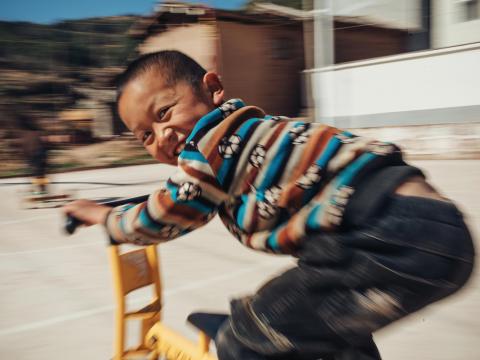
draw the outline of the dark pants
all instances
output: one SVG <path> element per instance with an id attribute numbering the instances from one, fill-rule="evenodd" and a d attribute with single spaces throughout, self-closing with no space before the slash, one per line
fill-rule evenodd
<path id="1" fill-rule="evenodd" d="M 31 156 L 29 160 L 29 164 L 31 168 L 32 174 L 35 177 L 41 178 L 45 177 L 47 168 L 47 150 L 43 148 L 40 148 Z"/>
<path id="2" fill-rule="evenodd" d="M 453 293 L 464 285 L 472 272 L 474 252 L 471 237 L 460 213 L 452 203 L 417 197 L 391 196 L 380 214 L 371 219 L 368 225 L 335 233 L 312 236 L 306 241 L 298 254 L 298 265 L 270 281 L 251 297 L 232 301 L 230 318 L 221 328 L 216 339 L 219 360 L 238 359 L 297 359 L 372 360 L 381 358 L 372 339 L 373 332 L 395 321 Z"/>
<path id="3" fill-rule="evenodd" d="M 37 193 L 37 191 L 42 193 L 47 192 L 47 183 L 45 182 L 47 169 L 47 150 L 45 147 L 41 146 L 30 156 L 29 160 L 29 164 L 31 168 L 31 172 L 32 178 L 31 177 L 32 186 L 32 191 Z"/>

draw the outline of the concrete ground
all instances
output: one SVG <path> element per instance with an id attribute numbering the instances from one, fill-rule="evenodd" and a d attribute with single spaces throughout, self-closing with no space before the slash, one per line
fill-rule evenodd
<path id="1" fill-rule="evenodd" d="M 103 230 L 99 227 L 84 229 L 68 238 L 61 231 L 63 219 L 58 209 L 22 210 L 19 206 L 19 193 L 26 185 L 5 185 L 6 183 L 21 182 L 26 179 L 9 179 L 0 181 L 0 198 L 3 204 L 0 210 L 0 359 L 20 360 L 87 359 L 110 359 L 112 352 L 113 330 L 113 293 Z M 193 339 L 196 333 L 184 322 L 188 312 L 199 309 L 218 311 L 228 310 L 228 298 L 253 291 L 273 274 L 278 273 L 292 264 L 291 258 L 256 253 L 241 246 L 224 228 L 216 217 L 209 225 L 189 235 L 161 246 L 160 252 L 165 290 L 164 320 L 171 326 Z M 475 275 L 463 291 L 379 332 L 376 339 L 384 359 L 391 360 L 417 359 L 428 360 L 469 360 L 480 359 L 480 311 L 477 305 L 480 300 L 480 278 L 478 268 Z M 160 165 L 140 166 L 59 174 L 54 177 L 53 181 L 78 183 L 56 185 L 56 190 L 77 189 L 77 196 L 99 199 L 111 197 L 140 195 L 153 190 L 172 170 Z M 469 160 L 451 161 L 418 161 L 414 163 L 427 170 L 436 186 L 461 206 L 477 240 L 480 233 L 480 196 L 477 190 L 480 183 L 480 161 Z M 137 304 L 146 298 L 146 293 L 134 295 L 131 301 Z M 108 183 L 141 183 L 133 186 L 120 186 Z"/>

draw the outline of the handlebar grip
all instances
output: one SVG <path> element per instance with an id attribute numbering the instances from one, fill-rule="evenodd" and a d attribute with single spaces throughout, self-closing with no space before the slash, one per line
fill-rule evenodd
<path id="1" fill-rule="evenodd" d="M 65 231 L 70 235 L 74 233 L 77 227 L 81 225 L 82 223 L 81 221 L 74 217 L 69 215 L 67 215 L 66 221 L 64 227 Z"/>
<path id="2" fill-rule="evenodd" d="M 114 207 L 130 203 L 137 204 L 148 200 L 149 195 L 144 195 L 135 197 L 105 202 L 99 203 L 105 205 L 112 207 Z M 65 232 L 70 235 L 73 234 L 78 226 L 82 225 L 82 222 L 76 218 L 70 215 L 67 215 L 64 227 Z"/>

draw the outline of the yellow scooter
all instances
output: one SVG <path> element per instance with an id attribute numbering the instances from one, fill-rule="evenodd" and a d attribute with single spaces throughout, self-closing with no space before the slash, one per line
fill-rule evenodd
<path id="1" fill-rule="evenodd" d="M 192 313 L 186 319 L 200 331 L 198 343 L 194 343 L 179 333 L 166 326 L 161 319 L 162 301 L 162 286 L 157 245 L 141 246 L 129 251 L 121 252 L 120 246 L 109 244 L 109 252 L 114 282 L 115 295 L 117 304 L 115 319 L 116 323 L 116 332 L 114 346 L 114 360 L 122 360 L 141 355 L 145 356 L 149 359 L 184 360 L 217 360 L 216 356 L 209 352 L 210 342 L 214 339 L 219 328 L 229 316 L 225 314 L 201 313 Z M 150 302 L 143 307 L 134 311 L 127 311 L 126 297 L 129 293 L 147 286 L 153 287 L 153 296 Z M 126 329 L 126 322 L 130 319 L 137 319 L 141 321 L 141 343 L 136 347 L 127 349 L 125 345 Z M 148 196 L 141 196 L 137 197 L 112 201 L 102 204 L 113 207 L 126 204 L 139 203 L 147 200 Z M 81 222 L 68 215 L 65 225 L 65 231 L 69 234 L 73 234 Z"/>

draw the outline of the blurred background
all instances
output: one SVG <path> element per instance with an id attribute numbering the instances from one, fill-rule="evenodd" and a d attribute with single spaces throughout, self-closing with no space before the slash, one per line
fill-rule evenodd
<path id="1" fill-rule="evenodd" d="M 478 71 L 480 31 L 480 6 L 477 0 L 402 0 L 272 1 L 206 1 L 196 4 L 178 2 L 134 1 L 71 2 L 18 0 L 2 2 L 0 14 L 0 137 L 1 141 L 0 176 L 28 175 L 28 151 L 22 148 L 23 157 L 16 156 L 26 127 L 35 128 L 48 149 L 49 171 L 109 165 L 119 165 L 149 161 L 148 157 L 132 143 L 116 113 L 114 81 L 127 62 L 144 53 L 173 48 L 186 52 L 206 68 L 220 73 L 230 96 L 243 98 L 246 102 L 260 106 L 268 112 L 320 121 L 344 128 L 362 129 L 381 128 L 379 136 L 391 137 L 405 147 L 409 155 L 435 157 L 462 157 L 479 155 L 480 75 Z M 115 142 L 117 151 L 109 151 L 110 145 L 101 145 L 106 140 Z"/>
<path id="2" fill-rule="evenodd" d="M 476 238 L 480 231 L 480 17 L 480 0 L 283 0 L 273 1 L 239 0 L 186 2 L 145 0 L 1 0 L 0 5 L 0 179 L 0 300 L 0 359 L 104 359 L 112 356 L 113 308 L 111 283 L 102 230 L 90 227 L 67 240 L 60 232 L 63 221 L 57 209 L 31 210 L 47 198 L 41 197 L 24 206 L 34 194 L 62 200 L 78 197 L 101 199 L 145 194 L 156 188 L 173 170 L 163 165 L 148 165 L 152 160 L 121 122 L 116 111 L 114 82 L 127 63 L 141 54 L 166 49 L 179 49 L 221 75 L 228 97 L 238 97 L 271 113 L 324 123 L 402 145 L 408 160 L 424 169 L 437 187 L 460 205 Z M 232 240 L 217 220 L 198 232 L 162 246 L 167 310 L 166 320 L 193 338 L 193 332 L 183 324 L 186 313 L 199 307 L 227 310 L 231 294 L 252 291 L 267 278 L 290 264 L 290 260 L 246 251 Z M 480 360 L 480 310 L 480 282 L 478 270 L 465 294 L 452 299 L 437 312 L 435 306 L 380 333 L 377 338 L 385 359 Z M 52 179 L 45 182 L 29 182 L 47 175 Z"/>

